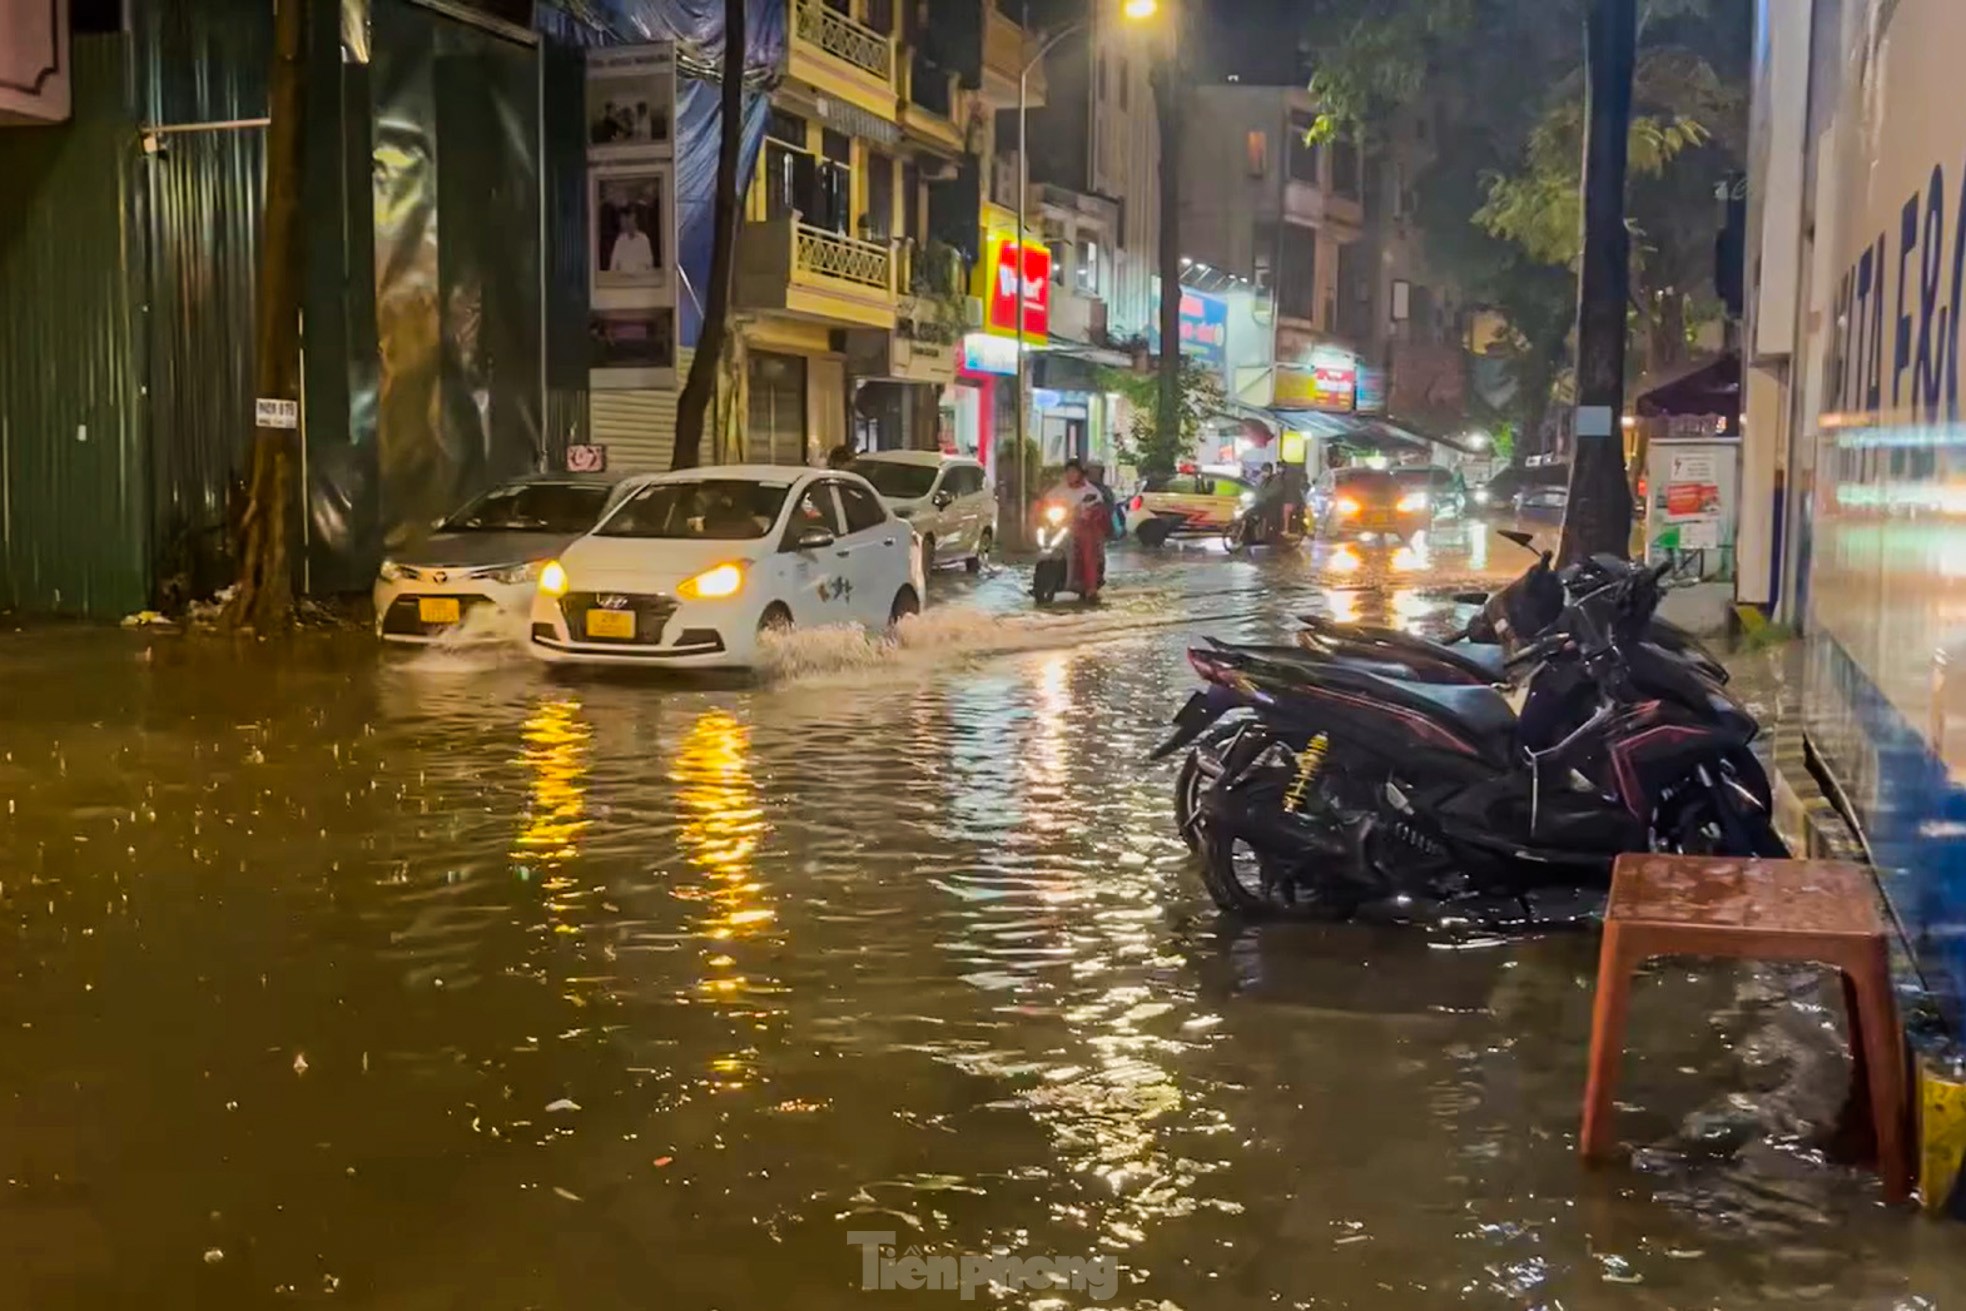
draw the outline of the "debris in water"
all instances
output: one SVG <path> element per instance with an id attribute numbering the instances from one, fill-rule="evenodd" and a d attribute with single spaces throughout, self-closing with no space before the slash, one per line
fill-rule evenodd
<path id="1" fill-rule="evenodd" d="M 293 1069 L 296 1075 L 304 1075 L 309 1067 L 304 1053 L 296 1053 L 293 1063 Z"/>
<path id="2" fill-rule="evenodd" d="M 213 1247 L 205 1250 L 203 1257 L 204 1262 L 209 1265 L 216 1265 L 223 1261 L 224 1254 L 221 1248 Z"/>
<path id="3" fill-rule="evenodd" d="M 571 1099 L 563 1098 L 548 1104 L 545 1108 L 546 1112 L 561 1112 L 578 1111 L 582 1108 Z"/>
<path id="4" fill-rule="evenodd" d="M 571 1191 L 563 1187 L 555 1186 L 552 1190 L 554 1194 L 566 1200 L 574 1202 L 581 1202 L 583 1199 Z"/>

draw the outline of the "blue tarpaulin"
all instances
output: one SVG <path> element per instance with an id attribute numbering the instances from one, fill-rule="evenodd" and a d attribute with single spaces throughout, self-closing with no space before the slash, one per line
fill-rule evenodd
<path id="1" fill-rule="evenodd" d="M 723 56 L 724 0 L 559 0 L 550 8 L 540 4 L 535 25 L 550 38 L 569 44 L 590 46 L 675 39 L 681 68 L 676 119 L 678 259 L 686 290 L 680 299 L 678 322 L 681 344 L 692 348 L 700 336 L 702 301 L 711 259 L 717 149 L 721 131 L 720 72 Z M 783 71 L 787 49 L 787 0 L 748 0 L 746 28 L 746 96 L 740 178 L 746 186 L 754 173 L 766 126 L 769 90 Z"/>

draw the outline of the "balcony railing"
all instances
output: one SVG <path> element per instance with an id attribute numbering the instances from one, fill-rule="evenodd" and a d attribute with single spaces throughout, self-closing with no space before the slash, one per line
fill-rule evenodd
<path id="1" fill-rule="evenodd" d="M 845 282 L 886 293 L 893 291 L 893 252 L 887 244 L 862 240 L 800 223 L 795 232 L 794 271 L 799 279 L 817 278 Z"/>
<path id="2" fill-rule="evenodd" d="M 794 37 L 886 82 L 894 82 L 895 45 L 891 38 L 829 7 L 821 0 L 793 0 Z"/>

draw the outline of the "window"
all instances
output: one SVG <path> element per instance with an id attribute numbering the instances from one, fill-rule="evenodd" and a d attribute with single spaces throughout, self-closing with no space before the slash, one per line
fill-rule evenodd
<path id="1" fill-rule="evenodd" d="M 847 482 L 838 482 L 836 486 L 843 507 L 848 533 L 857 533 L 876 528 L 885 523 L 888 517 L 887 511 L 876 496 L 863 487 Z"/>
<path id="2" fill-rule="evenodd" d="M 1359 153 L 1356 145 L 1349 141 L 1341 140 L 1333 143 L 1331 189 L 1334 195 L 1355 199 L 1359 197 Z"/>
<path id="3" fill-rule="evenodd" d="M 865 0 L 862 20 L 866 26 L 882 34 L 890 34 L 894 32 L 895 11 L 894 0 Z"/>
<path id="4" fill-rule="evenodd" d="M 1076 246 L 1075 285 L 1077 290 L 1085 295 L 1097 297 L 1101 291 L 1101 253 L 1098 244 L 1090 240 L 1080 240 Z"/>
<path id="5" fill-rule="evenodd" d="M 791 515 L 787 527 L 785 541 L 788 547 L 793 546 L 806 531 L 818 529 L 837 535 L 841 535 L 841 525 L 831 481 L 821 481 L 810 485 L 800 498 Z"/>
<path id="6" fill-rule="evenodd" d="M 1130 94 L 1130 69 L 1127 59 L 1123 56 L 1119 60 L 1118 85 L 1118 97 L 1120 110 L 1124 111 L 1129 108 Z"/>
<path id="7" fill-rule="evenodd" d="M 1065 275 L 1067 247 L 1063 239 L 1047 240 L 1046 245 L 1049 253 L 1050 279 L 1054 285 L 1065 286 Z"/>
<path id="8" fill-rule="evenodd" d="M 855 462 L 852 470 L 867 479 L 881 495 L 900 499 L 913 500 L 928 495 L 934 483 L 935 467 L 897 459 L 863 458 Z"/>
<path id="9" fill-rule="evenodd" d="M 1290 179 L 1312 185 L 1321 185 L 1320 163 L 1321 147 L 1310 142 L 1308 138 L 1315 125 L 1315 118 L 1309 114 L 1293 113 L 1290 118 L 1289 161 L 1288 168 Z"/>
<path id="10" fill-rule="evenodd" d="M 1099 55 L 1097 61 L 1097 89 L 1098 98 L 1102 103 L 1108 99 L 1108 66 L 1106 54 L 1102 51 Z"/>
<path id="11" fill-rule="evenodd" d="M 1297 224 L 1287 223 L 1282 226 L 1280 264 L 1277 276 L 1277 305 L 1279 313 L 1304 320 L 1314 320 L 1317 310 L 1317 230 Z"/>
<path id="12" fill-rule="evenodd" d="M 731 479 L 708 479 L 699 481 L 651 483 L 632 495 L 595 531 L 595 536 L 656 539 L 743 540 L 762 538 L 775 523 L 791 484 Z"/>
<path id="13" fill-rule="evenodd" d="M 604 484 L 537 482 L 504 485 L 479 497 L 444 522 L 443 532 L 494 531 L 532 531 L 562 533 L 581 533 L 592 527 L 606 504 L 611 488 Z"/>
<path id="14" fill-rule="evenodd" d="M 983 490 L 983 472 L 979 467 L 964 465 L 950 467 L 945 473 L 943 483 L 945 489 L 955 496 L 960 497 L 975 495 Z"/>
<path id="15" fill-rule="evenodd" d="M 883 240 L 893 235 L 894 215 L 894 162 L 892 158 L 878 152 L 869 151 L 868 159 L 867 209 L 862 221 L 862 235 L 872 240 Z"/>
<path id="16" fill-rule="evenodd" d="M 1246 138 L 1246 165 L 1249 176 L 1255 178 L 1266 178 L 1269 168 L 1269 153 L 1267 132 L 1259 129 L 1249 131 Z"/>

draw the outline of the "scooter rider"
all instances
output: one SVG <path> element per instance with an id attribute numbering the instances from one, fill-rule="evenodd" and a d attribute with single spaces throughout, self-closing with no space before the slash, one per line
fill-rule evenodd
<path id="1" fill-rule="evenodd" d="M 1073 518 L 1072 566 L 1066 590 L 1076 591 L 1085 602 L 1095 600 L 1104 577 L 1104 546 L 1110 515 L 1100 488 L 1088 478 L 1082 462 L 1075 458 L 1065 463 L 1062 481 L 1045 495 L 1045 503 L 1065 506 Z"/>

